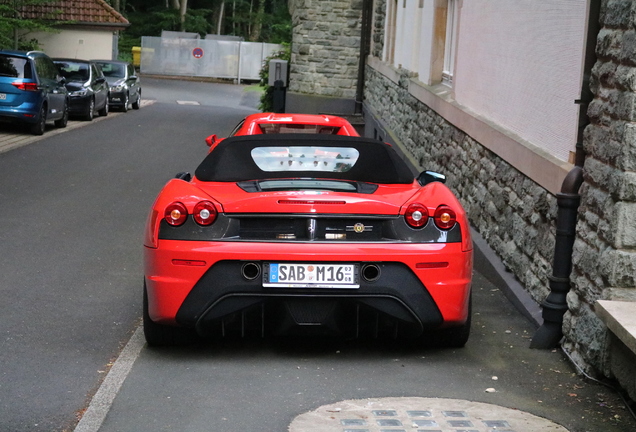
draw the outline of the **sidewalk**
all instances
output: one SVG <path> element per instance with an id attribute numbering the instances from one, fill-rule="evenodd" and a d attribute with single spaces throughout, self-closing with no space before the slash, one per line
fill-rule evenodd
<path id="1" fill-rule="evenodd" d="M 95 122 L 106 120 L 126 113 L 115 111 L 110 111 L 108 116 L 96 116 L 92 121 L 70 120 L 65 128 L 58 128 L 51 124 L 47 123 L 44 135 L 36 136 L 29 133 L 26 128 L 21 125 L 4 124 L 0 130 L 0 153 L 6 152 L 18 148 L 41 140 L 45 138 L 61 134 L 78 128 L 83 127 Z M 142 99 L 141 106 L 151 105 L 155 101 Z"/>

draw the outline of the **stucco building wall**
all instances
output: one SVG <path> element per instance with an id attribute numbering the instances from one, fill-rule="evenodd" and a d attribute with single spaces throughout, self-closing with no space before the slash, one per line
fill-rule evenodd
<path id="1" fill-rule="evenodd" d="M 37 39 L 43 51 L 50 57 L 61 57 L 81 59 L 112 59 L 115 40 L 112 32 L 108 31 L 84 29 L 77 30 L 73 29 L 64 29 L 63 31 L 55 32 L 46 32 L 30 33 L 27 37 Z"/>

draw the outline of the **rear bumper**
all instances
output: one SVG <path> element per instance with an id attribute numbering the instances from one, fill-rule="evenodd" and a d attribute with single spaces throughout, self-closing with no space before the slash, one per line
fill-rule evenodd
<path id="1" fill-rule="evenodd" d="M 70 98 L 69 109 L 69 114 L 74 115 L 82 115 L 87 114 L 90 102 L 93 97 L 92 95 L 87 95 L 85 96 L 74 96 Z"/>
<path id="2" fill-rule="evenodd" d="M 401 244 L 397 243 L 361 244 L 211 242 L 160 240 L 158 249 L 145 248 L 145 274 L 148 291 L 149 315 L 153 321 L 164 324 L 175 324 L 196 328 L 202 333 L 219 320 L 243 310 L 262 305 L 278 307 L 284 303 L 288 309 L 295 302 L 333 304 L 346 314 L 361 307 L 374 310 L 400 321 L 420 332 L 425 329 L 464 324 L 467 318 L 472 276 L 472 251 L 462 252 L 460 243 L 442 244 Z M 292 262 L 315 263 L 332 262 L 355 263 L 374 263 L 380 268 L 380 275 L 376 280 L 368 281 L 361 278 L 359 289 L 263 288 L 261 276 L 250 280 L 244 277 L 241 270 L 246 261 L 260 266 L 267 262 Z"/>
<path id="3" fill-rule="evenodd" d="M 29 123 L 35 123 L 39 120 L 40 106 L 29 102 L 30 103 L 24 103 L 16 107 L 4 107 L 0 106 L 0 122 L 8 122 L 17 121 Z"/>
<path id="4" fill-rule="evenodd" d="M 112 106 L 123 106 L 126 100 L 127 91 L 124 90 L 122 91 L 115 92 L 111 90 L 108 103 Z"/>

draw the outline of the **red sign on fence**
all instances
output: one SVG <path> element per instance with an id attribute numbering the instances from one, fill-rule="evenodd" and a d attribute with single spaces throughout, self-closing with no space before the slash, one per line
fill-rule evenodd
<path id="1" fill-rule="evenodd" d="M 198 47 L 193 49 L 192 54 L 195 58 L 202 58 L 204 54 L 204 52 L 202 48 L 201 48 Z"/>

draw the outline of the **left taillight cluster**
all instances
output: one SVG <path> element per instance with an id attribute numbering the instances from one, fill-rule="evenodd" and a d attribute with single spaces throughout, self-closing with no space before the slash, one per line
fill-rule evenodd
<path id="1" fill-rule="evenodd" d="M 12 85 L 18 89 L 24 91 L 37 91 L 40 89 L 39 88 L 37 83 L 23 82 L 13 82 Z"/>
<path id="2" fill-rule="evenodd" d="M 419 203 L 412 203 L 407 208 L 405 214 L 405 220 L 408 225 L 413 228 L 419 228 L 423 227 L 428 223 L 429 213 L 427 207 Z M 456 223 L 456 213 L 453 209 L 446 205 L 440 205 L 435 210 L 433 214 L 433 221 L 438 228 L 444 230 L 450 230 Z"/>
<path id="3" fill-rule="evenodd" d="M 196 223 L 202 226 L 207 226 L 214 223 L 218 213 L 216 208 L 212 202 L 208 201 L 199 201 L 193 208 L 192 216 Z M 173 202 L 166 207 L 164 213 L 164 219 L 170 226 L 181 226 L 186 222 L 188 215 L 188 211 L 185 205 L 180 202 Z"/>

